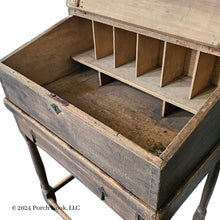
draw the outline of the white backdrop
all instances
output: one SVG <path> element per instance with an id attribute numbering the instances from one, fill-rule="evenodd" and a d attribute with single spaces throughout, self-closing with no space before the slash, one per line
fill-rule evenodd
<path id="1" fill-rule="evenodd" d="M 33 210 L 34 205 L 41 207 L 46 205 L 41 194 L 40 186 L 31 161 L 27 147 L 23 138 L 19 132 L 12 114 L 6 109 L 1 101 L 0 104 L 0 172 L 1 176 L 0 185 L 0 219 L 20 219 L 25 220 L 52 219 L 57 220 L 62 219 L 52 211 L 41 211 Z M 0 58 L 5 56 L 17 48 L 59 21 L 68 15 L 67 10 L 65 5 L 65 1 L 55 0 L 40 0 L 36 1 L 26 0 L 14 0 L 6 1 L 0 0 Z M 80 220 L 92 219 L 119 220 L 121 218 L 77 180 L 74 180 L 57 193 L 59 205 L 80 205 L 80 211 L 73 211 L 69 210 L 68 213 L 73 219 Z M 175 220 L 185 220 L 192 219 L 193 214 L 199 202 L 204 182 L 204 180 L 197 188 L 172 219 Z M 44 152 L 40 151 L 45 162 L 50 183 L 54 185 L 68 174 L 63 168 L 47 155 Z M 214 194 L 210 203 L 206 220 L 220 219 L 217 215 L 219 206 L 220 184 L 219 179 Z M 31 206 L 32 211 L 22 211 L 11 209 L 15 206 L 16 209 L 20 206 Z M 2 88 L 0 88 L 0 100 L 4 99 L 4 94 Z"/>

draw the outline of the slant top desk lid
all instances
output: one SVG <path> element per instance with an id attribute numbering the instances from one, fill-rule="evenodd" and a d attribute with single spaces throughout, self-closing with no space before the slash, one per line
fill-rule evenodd
<path id="1" fill-rule="evenodd" d="M 103 16 L 146 28 L 151 30 L 180 38 L 218 49 L 220 49 L 220 0 L 145 0 L 68 0 L 67 3 L 68 7 L 73 8 L 77 8 L 84 11 Z"/>

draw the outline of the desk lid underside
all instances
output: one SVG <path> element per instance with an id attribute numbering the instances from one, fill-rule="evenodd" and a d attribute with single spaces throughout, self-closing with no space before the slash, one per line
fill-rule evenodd
<path id="1" fill-rule="evenodd" d="M 77 8 L 81 10 L 103 16 L 146 28 L 158 32 L 184 39 L 204 45 L 210 46 L 214 48 L 220 49 L 220 1 L 216 0 L 193 0 L 195 1 L 187 0 L 139 0 L 137 1 L 131 0 L 68 0 L 67 5 L 72 8 Z"/>

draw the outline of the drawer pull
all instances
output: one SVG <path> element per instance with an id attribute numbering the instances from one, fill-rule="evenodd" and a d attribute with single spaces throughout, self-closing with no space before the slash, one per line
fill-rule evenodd
<path id="1" fill-rule="evenodd" d="M 56 104 L 51 104 L 52 109 L 53 108 L 57 115 L 58 115 L 62 112 Z"/>
<path id="2" fill-rule="evenodd" d="M 105 197 L 109 197 L 109 196 L 105 191 L 103 187 L 99 188 L 99 190 L 101 194 L 101 200 L 104 201 L 105 199 Z"/>

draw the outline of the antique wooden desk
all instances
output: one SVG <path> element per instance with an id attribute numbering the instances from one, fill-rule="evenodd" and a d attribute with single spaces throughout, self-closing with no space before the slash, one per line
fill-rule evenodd
<path id="1" fill-rule="evenodd" d="M 177 1 L 148 0 L 136 2 L 132 0 L 109 1 L 105 0 L 69 0 L 67 4 L 69 8 L 69 16 L 33 40 L 3 59 L 0 64 L 0 77 L 6 96 L 4 103 L 14 115 L 20 130 L 26 140 L 40 181 L 43 194 L 47 203 L 65 219 L 70 219 L 63 211 L 57 208 L 55 192 L 76 177 L 125 219 L 148 220 L 170 219 L 176 211 L 208 172 L 209 175 L 200 204 L 193 219 L 205 219 L 206 209 L 217 179 L 220 165 L 220 99 L 220 30 L 220 15 L 217 9 L 220 5 L 214 1 L 196 1 L 192 3 L 185 0 Z M 43 164 L 37 149 L 38 145 L 68 170 L 72 174 L 53 188 L 49 185 Z"/>

